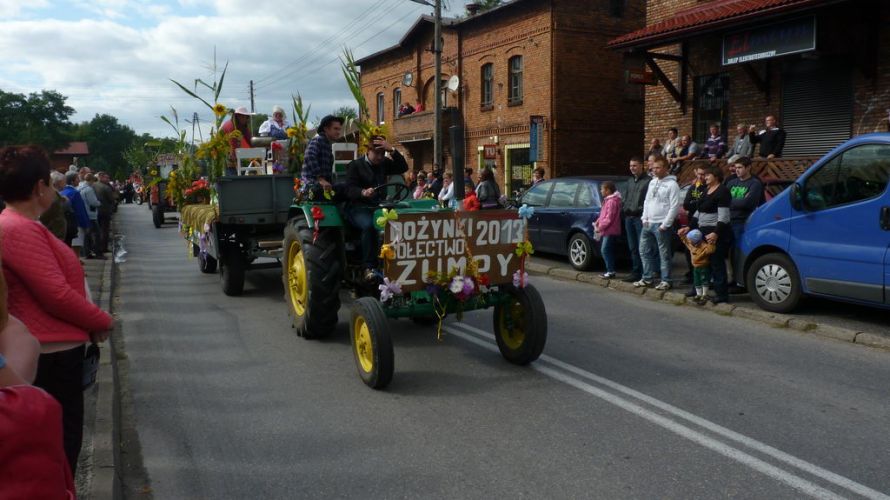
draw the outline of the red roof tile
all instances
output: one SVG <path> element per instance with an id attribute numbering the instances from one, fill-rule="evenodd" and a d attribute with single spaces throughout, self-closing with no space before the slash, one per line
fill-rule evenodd
<path id="1" fill-rule="evenodd" d="M 838 0 L 715 0 L 715 1 L 677 12 L 674 16 L 636 31 L 621 36 L 610 41 L 607 46 L 616 49 L 646 45 L 653 46 L 660 42 L 665 43 L 682 38 L 682 35 L 707 29 L 714 29 L 754 18 L 790 12 L 805 7 L 811 7 L 835 2 Z"/>
<path id="2" fill-rule="evenodd" d="M 53 155 L 65 155 L 84 156 L 89 155 L 89 151 L 87 142 L 70 142 L 66 148 L 55 151 Z"/>

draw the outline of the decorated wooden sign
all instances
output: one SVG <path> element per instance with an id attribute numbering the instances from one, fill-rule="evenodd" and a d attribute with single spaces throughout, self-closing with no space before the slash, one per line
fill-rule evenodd
<path id="1" fill-rule="evenodd" d="M 517 245 L 525 241 L 525 222 L 516 211 L 500 210 L 487 210 L 474 212 L 454 212 L 406 214 L 399 214 L 397 219 L 386 221 L 384 233 L 384 246 L 390 250 L 390 258 L 386 259 L 385 274 L 390 282 L 399 283 L 403 292 L 425 289 L 430 273 L 448 274 L 454 271 L 461 275 L 467 274 L 468 262 L 476 262 L 475 273 L 487 275 L 491 285 L 512 283 L 516 272 L 520 269 L 521 252 L 517 252 Z"/>

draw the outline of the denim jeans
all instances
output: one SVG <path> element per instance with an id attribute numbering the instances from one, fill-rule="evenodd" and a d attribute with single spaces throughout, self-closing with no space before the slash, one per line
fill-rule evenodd
<path id="1" fill-rule="evenodd" d="M 602 236 L 601 245 L 601 254 L 605 263 L 606 272 L 611 273 L 615 273 L 615 252 L 614 248 L 617 241 L 617 236 Z"/>
<path id="2" fill-rule="evenodd" d="M 363 262 L 366 268 L 375 270 L 378 266 L 378 256 L 379 250 L 378 231 L 373 218 L 373 208 L 355 204 L 347 207 L 346 212 L 347 220 L 355 227 L 361 230 L 361 251 Z"/>
<path id="3" fill-rule="evenodd" d="M 642 222 L 640 217 L 636 216 L 626 216 L 624 221 L 625 225 L 625 231 L 629 250 L 632 260 L 632 276 L 639 278 L 642 276 L 643 270 L 642 262 L 640 254 L 640 237 L 642 230 Z"/>
<path id="4" fill-rule="evenodd" d="M 643 264 L 643 279 L 651 281 L 654 277 L 656 268 L 660 260 L 661 281 L 670 282 L 670 275 L 672 254 L 671 241 L 674 229 L 660 230 L 661 224 L 649 224 L 649 226 L 643 228 L 640 239 L 640 253 Z"/>

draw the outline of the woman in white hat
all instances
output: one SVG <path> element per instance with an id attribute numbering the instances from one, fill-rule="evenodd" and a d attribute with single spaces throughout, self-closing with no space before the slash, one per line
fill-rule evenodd
<path id="1" fill-rule="evenodd" d="M 287 134 L 286 129 L 291 126 L 285 115 L 284 109 L 280 106 L 276 105 L 273 108 L 271 118 L 262 123 L 258 132 L 260 136 L 268 136 L 274 139 L 279 140 L 287 139 Z"/>

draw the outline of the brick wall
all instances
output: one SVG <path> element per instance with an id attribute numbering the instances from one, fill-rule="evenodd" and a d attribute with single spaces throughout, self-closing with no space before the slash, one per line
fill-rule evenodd
<path id="1" fill-rule="evenodd" d="M 554 170 L 556 175 L 625 173 L 627 158 L 635 154 L 642 139 L 643 115 L 643 103 L 638 87 L 626 84 L 624 78 L 623 54 L 606 48 L 608 40 L 620 35 L 643 27 L 646 6 L 644 0 L 629 0 L 622 17 L 611 16 L 608 1 L 554 0 L 554 89 L 553 140 Z"/>
<path id="2" fill-rule="evenodd" d="M 729 137 L 733 137 L 736 123 L 761 124 L 767 114 L 777 115 L 781 124 L 782 67 L 788 62 L 800 57 L 795 55 L 751 63 L 752 68 L 763 78 L 768 75 L 769 97 L 757 88 L 753 80 L 741 65 L 721 66 L 722 35 L 716 34 L 707 36 L 690 38 L 687 42 L 689 62 L 687 84 L 688 94 L 686 115 L 682 113 L 678 104 L 662 85 L 647 87 L 645 102 L 645 148 L 653 138 L 665 139 L 669 127 L 677 127 L 681 134 L 692 133 L 695 107 L 694 83 L 697 77 L 720 73 L 728 74 L 730 82 L 730 97 L 728 109 Z M 817 44 L 821 58 L 844 57 L 860 52 L 850 47 L 877 45 L 876 53 L 878 62 L 874 78 L 867 78 L 859 66 L 853 68 L 854 110 L 852 121 L 852 135 L 876 131 L 888 131 L 888 110 L 890 106 L 890 36 L 883 30 L 868 27 L 868 23 L 873 22 L 875 26 L 887 26 L 890 21 L 890 6 L 885 3 L 864 1 L 819 10 L 817 22 L 819 37 Z M 680 88 L 678 64 L 670 61 L 658 61 L 660 66 L 676 87 Z M 649 8 L 656 7 L 656 19 L 668 12 L 667 4 L 678 3 L 652 0 Z M 679 55 L 680 45 L 671 45 L 655 51 Z M 875 41 L 867 37 L 869 31 L 880 33 Z M 853 56 L 854 65 L 863 63 Z M 867 36 L 864 40 L 855 40 L 857 36 Z M 700 143 L 705 137 L 693 137 Z"/>

